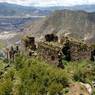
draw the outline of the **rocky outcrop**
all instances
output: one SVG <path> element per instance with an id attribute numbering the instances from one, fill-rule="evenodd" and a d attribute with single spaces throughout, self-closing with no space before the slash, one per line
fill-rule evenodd
<path id="1" fill-rule="evenodd" d="M 77 83 L 72 83 L 74 84 L 70 84 L 69 93 L 65 94 L 68 95 L 91 95 L 92 92 L 92 91 L 91 92 L 91 93 L 90 93 L 88 88 L 86 87 L 90 87 L 91 90 L 93 89 L 91 87 L 89 84 Z"/>

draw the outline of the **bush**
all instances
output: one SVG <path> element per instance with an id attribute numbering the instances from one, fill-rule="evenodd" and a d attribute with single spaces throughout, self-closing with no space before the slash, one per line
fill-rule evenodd
<path id="1" fill-rule="evenodd" d="M 55 91 L 60 92 L 67 84 L 68 86 L 68 75 L 67 77 L 63 70 L 54 66 L 49 65 L 47 64 L 43 61 L 36 58 L 37 59 L 29 59 L 22 62 L 24 63 L 21 63 L 22 65 L 23 66 L 19 67 L 19 69 L 16 67 L 18 70 L 18 76 L 20 77 L 22 84 L 21 88 L 22 90 L 21 95 L 24 95 L 26 93 L 29 95 L 29 93 L 32 93 L 34 95 L 43 95 L 47 93 L 47 92 L 54 93 L 55 93 L 54 90 L 56 87 L 56 90 Z M 24 60 L 22 59 L 24 58 L 18 60 L 18 59 L 17 58 L 17 62 L 20 62 L 19 60 Z M 54 87 L 52 86 L 55 85 Z M 19 64 L 21 64 L 19 63 L 17 63 Z"/>
<path id="2" fill-rule="evenodd" d="M 80 82 L 91 83 L 95 78 L 95 64 L 89 61 L 71 62 L 66 62 L 65 67 L 65 69 L 57 68 L 56 66 L 45 63 L 45 61 L 38 58 L 32 58 L 21 55 L 19 56 L 18 56 L 13 64 L 9 67 L 7 71 L 4 72 L 3 76 L 0 80 L 0 95 L 11 95 L 9 94 L 16 95 L 46 95 L 48 93 L 50 95 L 62 94 L 62 92 L 64 93 L 68 93 L 69 89 L 69 83 L 72 84 L 72 82 Z"/>
<path id="3" fill-rule="evenodd" d="M 4 80 L 0 80 L 0 95 L 11 95 L 12 89 L 12 81 L 10 79 L 6 79 Z"/>

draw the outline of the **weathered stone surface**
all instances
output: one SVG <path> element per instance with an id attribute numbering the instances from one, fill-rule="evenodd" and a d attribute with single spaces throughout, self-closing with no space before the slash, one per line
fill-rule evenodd
<path id="1" fill-rule="evenodd" d="M 90 60 L 91 58 L 91 49 L 92 51 L 91 47 L 89 47 L 85 44 L 81 43 L 71 42 L 70 49 L 71 60 L 76 61 L 77 60 L 81 60 L 85 59 L 86 60 Z"/>
<path id="2" fill-rule="evenodd" d="M 49 62 L 54 64 L 58 65 L 59 61 L 58 56 L 59 50 L 60 52 L 60 47 L 52 46 L 47 43 L 43 43 L 45 42 L 41 43 L 41 41 L 39 44 L 38 42 L 38 47 L 39 55 L 41 56 Z"/>
<path id="3" fill-rule="evenodd" d="M 68 95 L 91 95 L 86 87 L 80 83 L 74 83 L 72 84 L 71 84 L 69 89 L 69 93 L 65 94 Z"/>
<path id="4" fill-rule="evenodd" d="M 62 59 L 61 60 L 73 61 L 84 60 L 82 59 L 89 60 L 91 59 L 91 51 L 92 51 L 91 47 L 90 47 L 85 44 L 72 41 L 69 41 L 64 44 L 59 45 L 57 42 L 55 46 L 54 43 L 45 42 L 41 42 L 38 44 L 38 48 L 40 56 L 41 56 L 49 62 L 55 64 L 59 64 L 60 59 L 59 58 L 59 53 L 62 53 Z"/>

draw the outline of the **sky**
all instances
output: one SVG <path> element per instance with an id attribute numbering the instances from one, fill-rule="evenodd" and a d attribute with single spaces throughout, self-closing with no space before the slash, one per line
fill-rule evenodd
<path id="1" fill-rule="evenodd" d="M 44 6 L 42 7 L 47 6 L 71 6 L 76 5 L 89 4 L 95 4 L 95 0 L 0 0 L 0 2 L 4 2 L 17 4 L 27 6 Z"/>

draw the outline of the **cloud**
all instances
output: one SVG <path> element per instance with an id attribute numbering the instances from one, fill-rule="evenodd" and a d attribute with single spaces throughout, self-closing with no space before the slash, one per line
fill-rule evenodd
<path id="1" fill-rule="evenodd" d="M 95 4 L 95 0 L 0 0 L 0 2 L 5 2 L 18 4 L 23 5 L 30 6 L 34 5 L 35 6 L 49 6 L 56 5 L 57 6 L 58 5 L 63 6 L 61 5 L 68 6 L 76 5 L 87 4 Z"/>

